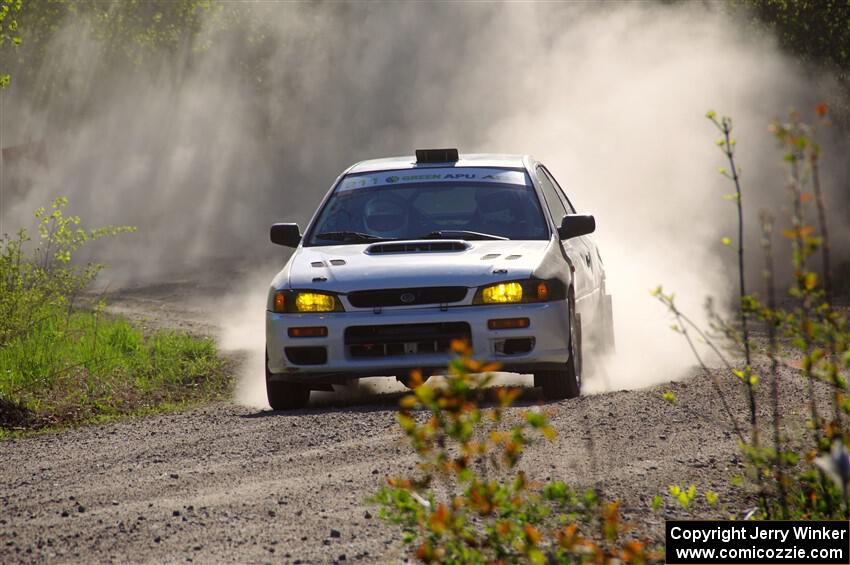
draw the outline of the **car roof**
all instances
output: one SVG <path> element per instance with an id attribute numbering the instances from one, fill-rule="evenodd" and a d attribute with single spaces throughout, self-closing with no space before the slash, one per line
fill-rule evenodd
<path id="1" fill-rule="evenodd" d="M 391 170 L 414 169 L 419 169 L 450 166 L 457 167 L 490 167 L 513 168 L 525 168 L 526 161 L 531 158 L 527 155 L 497 154 L 460 154 L 457 162 L 443 163 L 433 163 L 417 164 L 415 156 L 401 156 L 361 161 L 350 167 L 347 173 L 352 174 Z"/>

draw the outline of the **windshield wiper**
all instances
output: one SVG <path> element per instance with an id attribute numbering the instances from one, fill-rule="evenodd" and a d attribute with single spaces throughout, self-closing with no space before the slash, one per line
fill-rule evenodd
<path id="1" fill-rule="evenodd" d="M 434 231 L 421 238 L 422 239 L 451 239 L 474 240 L 508 240 L 508 238 L 496 235 L 464 230 L 440 230 Z"/>
<path id="2" fill-rule="evenodd" d="M 394 238 L 387 238 L 359 232 L 349 231 L 332 231 L 317 234 L 315 237 L 319 239 L 335 241 L 373 242 L 384 241 L 392 241 Z"/>

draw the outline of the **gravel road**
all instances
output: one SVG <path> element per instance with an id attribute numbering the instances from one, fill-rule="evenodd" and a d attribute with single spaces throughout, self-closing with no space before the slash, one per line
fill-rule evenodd
<path id="1" fill-rule="evenodd" d="M 393 416 L 399 393 L 374 394 L 353 405 L 320 405 L 290 413 L 277 413 L 226 403 L 186 411 L 0 442 L 0 563 L 122 562 L 289 563 L 401 562 L 407 558 L 395 526 L 381 522 L 366 499 L 389 476 L 405 473 L 415 465 L 411 450 L 404 444 Z M 735 442 L 708 377 L 695 374 L 678 381 L 640 390 L 608 392 L 545 405 L 559 434 L 555 441 L 534 447 L 522 462 L 531 478 L 564 480 L 578 488 L 600 487 L 605 495 L 621 499 L 625 519 L 635 525 L 635 533 L 657 541 L 663 537 L 663 518 L 682 514 L 669 503 L 661 513 L 652 513 L 649 500 L 673 482 L 716 491 L 725 507 L 714 514 L 743 513 L 753 502 L 728 480 L 742 469 Z M 189 282 L 128 290 L 111 297 L 115 308 L 152 324 L 170 325 L 201 333 L 215 330 L 202 306 L 187 299 L 198 285 Z M 805 410 L 803 381 L 786 370 L 782 399 L 785 418 L 800 421 Z M 726 379 L 734 410 L 743 418 L 745 407 L 740 389 Z M 541 402 L 530 388 L 514 412 Z M 674 390 L 680 402 L 674 407 L 659 397 L 666 390 Z M 699 503 L 696 510 L 708 517 L 712 512 Z"/>

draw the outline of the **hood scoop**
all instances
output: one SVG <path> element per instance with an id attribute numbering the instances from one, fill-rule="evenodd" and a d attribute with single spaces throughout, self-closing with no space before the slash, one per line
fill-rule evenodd
<path id="1" fill-rule="evenodd" d="M 364 252 L 371 255 L 382 254 L 426 253 L 433 252 L 459 252 L 467 250 L 470 246 L 467 242 L 460 240 L 439 240 L 437 241 L 428 240 L 424 241 L 392 242 L 371 244 Z"/>

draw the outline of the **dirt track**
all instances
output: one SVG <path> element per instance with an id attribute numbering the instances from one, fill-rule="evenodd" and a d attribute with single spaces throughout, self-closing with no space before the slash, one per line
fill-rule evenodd
<path id="1" fill-rule="evenodd" d="M 288 563 L 399 562 L 406 558 L 397 528 L 377 520 L 377 510 L 364 501 L 386 478 L 413 469 L 411 450 L 402 442 L 393 416 L 398 394 L 375 394 L 359 404 L 347 406 L 318 406 L 290 413 L 274 413 L 225 403 L 195 410 L 0 442 L 0 559 L 1 563 L 48 562 L 284 562 Z M 729 430 L 709 379 L 694 375 L 684 381 L 641 390 L 612 392 L 546 404 L 559 435 L 554 442 L 531 449 L 523 463 L 532 478 L 561 478 L 578 488 L 600 486 L 606 495 L 621 498 L 625 518 L 636 525 L 637 533 L 661 540 L 664 519 L 679 512 L 669 504 L 664 513 L 652 513 L 649 500 L 672 483 L 695 483 L 700 490 L 713 489 L 727 506 L 723 512 L 744 513 L 750 504 L 729 484 L 729 475 L 741 471 L 735 437 Z M 113 298 L 116 308 L 154 324 L 171 325 L 202 333 L 213 329 L 203 307 L 187 300 L 192 283 L 127 291 Z M 786 419 L 803 412 L 803 383 L 796 375 L 786 374 L 783 396 Z M 675 390 L 680 402 L 675 408 L 659 397 L 663 390 Z M 735 383 L 728 384 L 741 415 L 745 406 Z M 531 389 L 521 404 L 536 404 L 539 399 Z"/>

